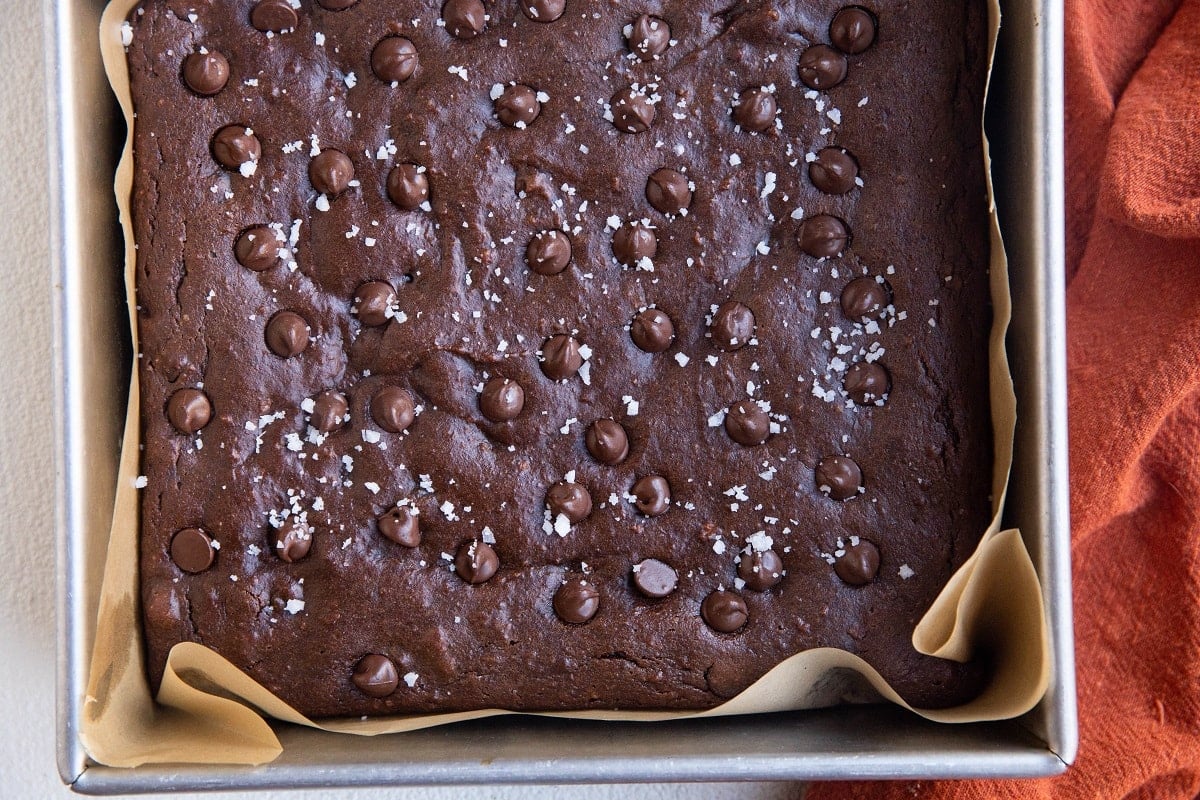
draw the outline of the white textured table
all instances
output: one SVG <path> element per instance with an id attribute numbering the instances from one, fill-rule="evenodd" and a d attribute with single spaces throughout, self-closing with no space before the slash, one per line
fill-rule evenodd
<path id="1" fill-rule="evenodd" d="M 56 774 L 54 751 L 54 585 L 51 294 L 47 249 L 46 157 L 41 3 L 5 3 L 0 23 L 0 131 L 6 157 L 0 176 L 0 340 L 5 344 L 0 360 L 0 541 L 0 660 L 5 666 L 0 688 L 0 707 L 11 722 L 0 731 L 0 796 L 16 798 L 69 797 Z M 636 797 L 640 800 L 675 800 L 685 798 L 796 798 L 802 793 L 796 784 L 710 784 L 621 787 L 532 787 L 385 791 L 309 791 L 296 796 L 334 800 L 341 798 L 509 798 L 527 800 L 570 798 Z"/>

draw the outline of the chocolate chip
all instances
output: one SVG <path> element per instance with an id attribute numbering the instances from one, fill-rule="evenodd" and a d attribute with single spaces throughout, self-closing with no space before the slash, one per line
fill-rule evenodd
<path id="1" fill-rule="evenodd" d="M 396 294 L 392 285 L 384 281 L 369 281 L 360 285 L 356 291 L 351 309 L 351 314 L 356 316 L 364 326 L 378 326 L 386 324 L 393 314 L 393 307 L 396 301 Z"/>
<path id="2" fill-rule="evenodd" d="M 738 565 L 738 576 L 744 581 L 746 588 L 761 592 L 766 591 L 778 584 L 783 577 L 783 562 L 774 550 L 769 549 L 764 551 L 755 550 L 748 554 L 743 554 Z"/>
<path id="3" fill-rule="evenodd" d="M 556 230 L 545 230 L 535 234 L 528 243 L 526 250 L 526 262 L 530 269 L 538 274 L 547 276 L 561 273 L 569 264 L 572 254 L 572 243 L 566 234 Z"/>
<path id="4" fill-rule="evenodd" d="M 461 545 L 456 555 L 454 563 L 457 574 L 466 582 L 473 585 L 483 583 L 495 575 L 499 566 L 499 559 L 495 551 L 488 543 L 477 540 L 472 540 Z"/>
<path id="5" fill-rule="evenodd" d="M 494 101 L 494 110 L 499 120 L 509 127 L 523 128 L 535 121 L 541 110 L 541 104 L 537 98 L 537 94 L 535 90 L 525 84 L 514 84 L 504 88 L 500 95 Z"/>
<path id="6" fill-rule="evenodd" d="M 261 145 L 250 129 L 242 125 L 230 125 L 222 128 L 215 134 L 211 143 L 211 151 L 215 160 L 226 169 L 237 171 L 246 163 L 256 163 L 261 156 Z"/>
<path id="7" fill-rule="evenodd" d="M 751 310 L 739 301 L 730 300 L 721 305 L 713 315 L 709 326 L 712 340 L 717 349 L 728 352 L 735 351 L 745 346 L 753 338 L 755 330 L 755 316 Z"/>
<path id="8" fill-rule="evenodd" d="M 573 579 L 562 585 L 555 593 L 553 599 L 553 607 L 556 614 L 562 621 L 577 625 L 586 623 L 594 617 L 600 607 L 600 595 L 596 588 L 582 579 Z"/>
<path id="9" fill-rule="evenodd" d="M 166 404 L 166 415 L 171 424 L 181 433 L 192 434 L 202 429 L 210 422 L 212 414 L 212 405 L 206 394 L 198 389 L 190 388 L 183 388 L 172 393 Z"/>
<path id="10" fill-rule="evenodd" d="M 349 418 L 349 406 L 346 396 L 335 390 L 325 390 L 317 395 L 314 400 L 313 409 L 310 415 L 309 424 L 321 433 L 330 433 L 342 427 Z"/>
<path id="11" fill-rule="evenodd" d="M 644 515 L 653 517 L 662 515 L 669 510 L 671 499 L 670 487 L 666 479 L 659 475 L 647 475 L 636 481 L 631 489 L 631 493 L 634 497 L 634 506 Z"/>
<path id="12" fill-rule="evenodd" d="M 177 532 L 172 538 L 170 545 L 170 555 L 172 560 L 179 569 L 185 572 L 193 574 L 205 571 L 213 564 L 215 552 L 211 538 L 202 530 L 198 528 L 186 528 Z"/>
<path id="13" fill-rule="evenodd" d="M 552 380 L 558 381 L 567 379 L 576 374 L 582 365 L 583 361 L 579 341 L 572 336 L 564 334 L 558 334 L 547 339 L 543 345 L 540 366 L 544 374 Z"/>
<path id="14" fill-rule="evenodd" d="M 737 102 L 733 107 L 733 119 L 744 130 L 752 132 L 762 132 L 774 127 L 777 111 L 777 105 L 772 93 L 761 88 L 754 88 L 742 92 Z"/>
<path id="15" fill-rule="evenodd" d="M 359 0 L 318 0 L 318 3 L 324 8 L 328 10 L 337 11 L 345 10 L 356 4 Z"/>
<path id="16" fill-rule="evenodd" d="M 627 433 L 621 424 L 611 418 L 602 418 L 594 421 L 588 428 L 585 435 L 585 444 L 588 451 L 597 461 L 605 465 L 614 466 L 625 460 L 629 452 L 629 445 Z"/>
<path id="17" fill-rule="evenodd" d="M 279 527 L 271 529 L 271 549 L 280 559 L 291 564 L 306 557 L 309 553 L 312 543 L 313 536 L 311 528 L 305 524 L 292 519 L 287 519 Z"/>
<path id="18" fill-rule="evenodd" d="M 415 404 L 411 395 L 405 388 L 394 386 L 387 386 L 375 394 L 370 403 L 370 412 L 376 423 L 387 431 L 394 433 L 402 433 L 411 425 L 415 418 Z"/>
<path id="19" fill-rule="evenodd" d="M 872 581 L 878 573 L 880 562 L 880 554 L 877 546 L 868 541 L 859 540 L 857 544 L 851 544 L 844 547 L 842 555 L 836 557 L 834 568 L 835 573 L 847 584 L 858 586 L 864 585 Z"/>
<path id="20" fill-rule="evenodd" d="M 854 157 L 845 149 L 838 147 L 825 147 L 816 154 L 816 160 L 809 163 L 809 176 L 814 186 L 823 192 L 830 194 L 844 194 L 855 188 L 858 175 L 858 164 Z"/>
<path id="21" fill-rule="evenodd" d="M 564 516 L 571 524 L 576 524 L 587 518 L 591 514 L 592 504 L 590 494 L 585 487 L 577 483 L 565 481 L 560 481 L 550 486 L 545 497 L 545 503 L 550 512 L 552 522 L 560 515 Z"/>
<path id="22" fill-rule="evenodd" d="M 882 319 L 892 301 L 889 287 L 870 277 L 860 277 L 849 282 L 843 289 L 840 299 L 841 307 L 846 317 L 853 321 L 865 324 L 870 321 Z"/>
<path id="23" fill-rule="evenodd" d="M 652 173 L 647 181 L 645 193 L 648 201 L 652 207 L 664 214 L 669 215 L 677 214 L 687 209 L 692 202 L 692 189 L 688 178 L 677 170 L 663 167 Z"/>
<path id="24" fill-rule="evenodd" d="M 219 52 L 210 51 L 206 53 L 197 52 L 190 54 L 184 59 L 182 67 L 182 77 L 186 86 L 198 95 L 211 96 L 220 92 L 227 84 L 230 74 L 230 66 L 225 56 Z"/>
<path id="25" fill-rule="evenodd" d="M 803 222 L 797 236 L 801 251 L 815 258 L 828 258 L 840 256 L 849 243 L 850 233 L 845 223 L 839 218 L 825 214 L 818 214 L 807 219 Z"/>
<path id="26" fill-rule="evenodd" d="M 267 324 L 265 332 L 265 341 L 271 351 L 282 358 L 291 358 L 303 352 L 309 344 L 308 324 L 303 317 L 293 311 L 280 311 L 271 317 Z"/>
<path id="27" fill-rule="evenodd" d="M 387 193 L 390 200 L 401 209 L 408 211 L 417 210 L 429 197 L 429 183 L 425 169 L 419 165 L 410 163 L 402 163 L 395 166 L 389 174 L 387 181 Z"/>
<path id="28" fill-rule="evenodd" d="M 298 22 L 296 13 L 288 0 L 262 0 L 254 6 L 251 12 L 250 20 L 253 27 L 262 32 L 272 32 L 277 33 L 294 29 Z"/>
<path id="29" fill-rule="evenodd" d="M 861 470 L 857 463 L 845 456 L 835 455 L 822 459 L 817 465 L 815 471 L 815 483 L 821 493 L 835 500 L 844 501 L 857 496 L 862 485 L 863 478 Z"/>
<path id="30" fill-rule="evenodd" d="M 384 82 L 402 82 L 413 76 L 419 62 L 416 48 L 410 39 L 400 36 L 387 36 L 379 41 L 372 50 L 371 59 L 371 68 L 375 75 Z"/>
<path id="31" fill-rule="evenodd" d="M 724 420 L 724 427 L 731 439 L 744 446 L 756 446 L 766 441 L 770 434 L 770 417 L 754 400 L 744 399 L 729 407 Z"/>
<path id="32" fill-rule="evenodd" d="M 539 22 L 546 23 L 558 20 L 564 13 L 566 4 L 565 0 L 521 0 L 521 9 L 529 19 Z"/>
<path id="33" fill-rule="evenodd" d="M 737 631 L 745 625 L 749 616 L 748 608 L 744 600 L 736 593 L 725 590 L 716 590 L 705 597 L 701 604 L 701 615 L 706 624 L 711 628 L 722 633 L 731 633 Z"/>
<path id="34" fill-rule="evenodd" d="M 843 52 L 851 55 L 863 52 L 873 44 L 876 36 L 877 23 L 873 14 L 866 9 L 858 6 L 849 6 L 841 9 L 834 16 L 829 29 L 830 39 L 833 45 Z"/>
<path id="35" fill-rule="evenodd" d="M 637 347 L 648 353 L 659 353 L 668 349 L 671 345 L 675 336 L 674 326 L 669 316 L 658 308 L 646 308 L 636 314 L 630 325 L 630 336 Z"/>
<path id="36" fill-rule="evenodd" d="M 521 414 L 524 404 L 524 391 L 519 383 L 504 377 L 494 377 L 485 384 L 479 398 L 479 407 L 482 414 L 488 419 L 494 422 L 505 422 L 514 419 Z"/>
<path id="37" fill-rule="evenodd" d="M 630 51 L 644 61 L 652 60 L 666 51 L 670 43 L 671 32 L 668 23 L 663 19 L 653 16 L 642 14 L 630 25 L 626 36 Z"/>
<path id="38" fill-rule="evenodd" d="M 360 691 L 373 698 L 383 698 L 392 694 L 399 685 L 399 674 L 394 663 L 386 656 L 372 653 L 364 656 L 358 661 L 351 676 L 351 680 Z"/>
<path id="39" fill-rule="evenodd" d="M 819 44 L 808 47 L 800 57 L 798 68 L 798 73 L 802 82 L 811 89 L 827 90 L 841 83 L 846 77 L 848 67 L 846 57 L 828 45 Z"/>
<path id="40" fill-rule="evenodd" d="M 274 266 L 280 258 L 280 250 L 285 246 L 285 242 L 275 230 L 265 225 L 248 228 L 241 233 L 235 243 L 234 250 L 236 260 L 243 266 L 257 272 L 264 271 Z"/>
<path id="41" fill-rule="evenodd" d="M 457 38 L 465 40 L 473 38 L 483 32 L 486 26 L 486 12 L 483 3 L 478 0 L 447 0 L 442 9 L 441 16 L 447 31 Z"/>
<path id="42" fill-rule="evenodd" d="M 395 506 L 377 519 L 377 527 L 380 533 L 388 539 L 405 547 L 414 548 L 420 545 L 422 538 L 419 523 L 419 515 L 416 510 L 408 506 Z"/>
<path id="43" fill-rule="evenodd" d="M 644 596 L 655 599 L 667 596 L 676 588 L 677 580 L 677 574 L 671 566 L 659 560 L 650 558 L 642 561 L 632 567 L 632 575 L 635 586 Z"/>
<path id="44" fill-rule="evenodd" d="M 869 363 L 864 361 L 855 363 L 848 368 L 843 380 L 843 386 L 845 390 L 855 402 L 861 405 L 871 404 L 880 405 L 890 390 L 890 376 L 886 369 L 878 363 Z"/>
<path id="45" fill-rule="evenodd" d="M 655 120 L 656 112 L 653 104 L 648 96 L 643 92 L 638 92 L 631 88 L 626 88 L 616 93 L 610 100 L 610 109 L 613 124 L 618 130 L 628 133 L 640 133 L 648 130 Z"/>
<path id="46" fill-rule="evenodd" d="M 638 267 L 644 259 L 650 260 L 654 258 L 657 252 L 657 237 L 653 228 L 638 221 L 623 225 L 614 232 L 612 243 L 612 252 L 617 261 L 625 267 Z"/>
<path id="47" fill-rule="evenodd" d="M 333 197 L 342 193 L 347 189 L 355 174 L 354 166 L 348 156 L 338 150 L 328 149 L 322 151 L 310 161 L 309 170 L 310 181 L 317 192 Z"/>

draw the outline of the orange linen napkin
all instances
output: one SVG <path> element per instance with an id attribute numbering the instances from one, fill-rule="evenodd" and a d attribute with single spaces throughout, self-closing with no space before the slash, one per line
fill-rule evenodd
<path id="1" fill-rule="evenodd" d="M 1200 792 L 1200 0 L 1066 0 L 1067 296 L 1074 580 L 1081 745 L 1076 765 L 1060 778 L 1030 781 L 817 784 L 808 793 L 809 800 L 853 798 L 1195 798 Z"/>

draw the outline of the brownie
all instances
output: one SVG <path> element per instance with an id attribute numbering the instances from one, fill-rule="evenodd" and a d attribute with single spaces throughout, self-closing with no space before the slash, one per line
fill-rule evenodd
<path id="1" fill-rule="evenodd" d="M 986 58 L 985 2 L 872 0 L 867 8 L 832 0 L 522 0 L 392 0 L 145 0 L 125 27 L 135 110 L 133 215 L 142 408 L 141 597 L 151 683 L 157 687 L 171 646 L 191 640 L 212 648 L 302 713 L 317 717 L 484 709 L 699 709 L 722 703 L 796 651 L 833 646 L 863 656 L 911 703 L 932 708 L 966 701 L 988 680 L 983 658 L 964 665 L 917 654 L 912 629 L 977 543 L 991 516 L 992 450 L 988 385 L 988 226 L 980 125 Z"/>

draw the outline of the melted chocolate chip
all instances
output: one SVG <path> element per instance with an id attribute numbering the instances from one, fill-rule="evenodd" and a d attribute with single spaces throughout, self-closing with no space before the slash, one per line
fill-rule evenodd
<path id="1" fill-rule="evenodd" d="M 412 76 L 417 68 L 419 61 L 415 46 L 408 38 L 400 36 L 387 36 L 379 41 L 372 50 L 371 59 L 371 68 L 375 75 L 384 82 L 403 82 Z"/>
<path id="2" fill-rule="evenodd" d="M 180 432 L 186 434 L 193 434 L 205 427 L 210 422 L 212 415 L 212 405 L 206 394 L 198 389 L 190 388 L 183 388 L 172 393 L 166 404 L 166 415 L 171 424 Z"/>
<path id="3" fill-rule="evenodd" d="M 207 533 L 198 528 L 186 528 L 177 532 L 172 538 L 170 545 L 170 557 L 177 567 L 182 571 L 193 574 L 199 573 L 208 569 L 214 561 L 215 553 L 212 540 Z"/>
<path id="4" fill-rule="evenodd" d="M 652 228 L 638 221 L 623 225 L 614 232 L 612 243 L 612 249 L 613 255 L 620 264 L 627 267 L 636 267 L 645 259 L 653 259 L 657 252 L 657 236 Z"/>
<path id="5" fill-rule="evenodd" d="M 854 157 L 845 149 L 838 147 L 827 147 L 820 150 L 817 154 L 816 160 L 809 163 L 809 176 L 814 186 L 823 192 L 830 194 L 844 194 L 852 190 L 857 185 L 855 180 L 858 176 L 858 164 Z"/>
<path id="6" fill-rule="evenodd" d="M 864 361 L 855 363 L 848 368 L 843 380 L 843 386 L 845 390 L 855 402 L 861 405 L 874 405 L 881 404 L 890 389 L 890 376 L 886 369 L 878 363 L 869 363 Z"/>
<path id="7" fill-rule="evenodd" d="M 240 265 L 257 272 L 264 271 L 274 266 L 280 258 L 280 251 L 286 244 L 273 228 L 263 225 L 250 228 L 241 233 L 235 243 L 234 250 L 235 257 Z"/>
<path id="8" fill-rule="evenodd" d="M 558 274 L 565 270 L 571 259 L 572 253 L 571 241 L 566 234 L 556 230 L 545 230 L 536 234 L 529 240 L 526 250 L 526 262 L 530 269 L 536 273 L 547 276 Z"/>
<path id="9" fill-rule="evenodd" d="M 328 10 L 337 11 L 345 10 L 356 4 L 359 0 L 318 0 L 318 3 L 324 8 Z"/>
<path id="10" fill-rule="evenodd" d="M 211 151 L 215 160 L 222 166 L 230 170 L 239 170 L 243 164 L 257 162 L 261 156 L 261 145 L 259 141 L 248 128 L 242 125 L 230 125 L 222 128 L 215 134 L 211 143 Z"/>
<path id="11" fill-rule="evenodd" d="M 713 343 L 718 349 L 728 352 L 735 351 L 745 346 L 753 338 L 755 330 L 755 317 L 751 309 L 738 301 L 730 300 L 720 306 L 714 314 L 710 323 L 710 332 Z"/>
<path id="12" fill-rule="evenodd" d="M 701 604 L 701 615 L 706 624 L 712 629 L 722 633 L 733 633 L 745 625 L 749 616 L 748 608 L 744 600 L 736 593 L 725 590 L 717 590 L 708 594 Z"/>
<path id="13" fill-rule="evenodd" d="M 415 404 L 411 395 L 405 388 L 388 385 L 375 394 L 370 403 L 370 413 L 375 422 L 385 430 L 394 433 L 403 433 L 415 420 Z"/>
<path id="14" fill-rule="evenodd" d="M 265 332 L 265 341 L 271 351 L 282 358 L 290 358 L 300 354 L 306 349 L 309 343 L 308 325 L 304 318 L 295 312 L 289 311 L 280 311 L 271 317 L 267 324 Z"/>
<path id="15" fill-rule="evenodd" d="M 852 55 L 861 53 L 872 45 L 876 36 L 877 23 L 873 14 L 866 9 L 858 6 L 849 6 L 843 8 L 836 13 L 830 25 L 829 32 L 831 43 L 843 52 Z"/>
<path id="16" fill-rule="evenodd" d="M 373 698 L 383 698 L 392 694 L 399 685 L 399 674 L 394 663 L 386 656 L 372 653 L 364 656 L 358 661 L 351 676 L 351 680 L 360 691 Z"/>
<path id="17" fill-rule="evenodd" d="M 510 127 L 523 128 L 532 123 L 538 116 L 541 110 L 541 104 L 538 100 L 536 91 L 527 85 L 521 84 L 514 84 L 504 88 L 500 96 L 494 100 L 494 110 L 499 120 L 505 125 Z"/>
<path id="18" fill-rule="evenodd" d="M 588 428 L 585 435 L 585 444 L 588 451 L 597 461 L 605 465 L 614 466 L 625 460 L 629 452 L 629 444 L 626 431 L 621 424 L 611 418 L 602 418 L 594 421 Z"/>
<path id="19" fill-rule="evenodd" d="M 633 319 L 630 326 L 630 336 L 636 346 L 647 353 L 660 353 L 668 349 L 674 340 L 675 334 L 673 323 L 667 314 L 657 308 L 646 308 L 638 313 Z"/>
<path id="20" fill-rule="evenodd" d="M 537 22 L 548 23 L 558 20 L 564 13 L 567 0 L 521 0 L 521 9 L 528 18 Z"/>
<path id="21" fill-rule="evenodd" d="M 636 481 L 631 489 L 631 493 L 634 497 L 634 506 L 644 515 L 653 517 L 662 515 L 669 510 L 671 499 L 670 487 L 666 479 L 659 475 L 647 475 Z"/>
<path id="22" fill-rule="evenodd" d="M 821 493 L 835 500 L 843 501 L 856 497 L 863 484 L 863 478 L 861 470 L 857 463 L 845 456 L 835 455 L 822 459 L 817 465 L 815 471 L 815 483 Z"/>
<path id="23" fill-rule="evenodd" d="M 829 258 L 840 256 L 849 243 L 850 233 L 845 223 L 839 218 L 825 214 L 818 214 L 807 219 L 803 222 L 797 236 L 801 251 L 815 258 Z"/>
<path id="24" fill-rule="evenodd" d="M 562 621 L 577 625 L 586 623 L 594 617 L 600 607 L 600 595 L 596 588 L 582 579 L 573 579 L 562 585 L 555 593 L 553 599 L 553 607 L 556 614 Z"/>
<path id="25" fill-rule="evenodd" d="M 783 562 L 775 551 L 769 549 L 764 551 L 754 551 L 748 554 L 743 554 L 738 565 L 738 576 L 744 581 L 746 588 L 761 592 L 766 591 L 778 584 L 783 577 Z"/>
<path id="26" fill-rule="evenodd" d="M 473 38 L 483 32 L 486 26 L 487 17 L 485 8 L 481 0 L 447 0 L 442 9 L 441 16 L 447 31 L 456 38 L 465 40 Z"/>
<path id="27" fill-rule="evenodd" d="M 286 562 L 291 563 L 301 560 L 309 554 L 313 537 L 312 530 L 305 524 L 289 518 L 279 528 L 273 528 L 271 532 L 271 550 L 281 559 Z"/>
<path id="28" fill-rule="evenodd" d="M 416 510 L 408 506 L 396 506 L 386 512 L 377 519 L 377 527 L 380 533 L 388 539 L 405 547 L 414 548 L 420 545 L 422 538 L 419 523 L 419 515 Z"/>
<path id="29" fill-rule="evenodd" d="M 505 422 L 514 419 L 521 414 L 524 404 L 524 391 L 520 384 L 507 378 L 501 377 L 494 377 L 486 383 L 479 398 L 479 408 L 484 417 L 494 422 Z"/>
<path id="30" fill-rule="evenodd" d="M 333 197 L 342 193 L 347 189 L 355 174 L 354 166 L 348 156 L 337 150 L 327 149 L 322 151 L 311 160 L 309 167 L 309 176 L 314 189 L 319 193 Z"/>
<path id="31" fill-rule="evenodd" d="M 321 433 L 330 433 L 341 428 L 349 418 L 349 406 L 346 396 L 335 390 L 325 390 L 316 396 L 308 423 Z"/>
<path id="32" fill-rule="evenodd" d="M 396 299 L 396 293 L 391 284 L 384 281 L 369 281 L 360 285 L 356 291 L 351 311 L 364 326 L 380 326 L 386 324 L 391 317 L 393 305 Z"/>
<path id="33" fill-rule="evenodd" d="M 632 573 L 634 585 L 644 596 L 654 599 L 665 597 L 671 593 L 676 588 L 677 580 L 677 574 L 671 566 L 659 560 L 650 558 L 644 560 L 633 566 Z"/>
<path id="34" fill-rule="evenodd" d="M 261 0 L 252 9 L 250 19 L 252 26 L 259 31 L 278 33 L 296 28 L 298 22 L 297 15 L 288 0 Z"/>
<path id="35" fill-rule="evenodd" d="M 543 345 L 540 366 L 544 374 L 552 380 L 557 381 L 564 380 L 571 377 L 577 373 L 583 362 L 579 341 L 572 336 L 564 334 L 558 334 L 547 339 Z"/>
<path id="36" fill-rule="evenodd" d="M 843 312 L 849 320 L 865 324 L 872 320 L 878 320 L 883 317 L 892 300 L 888 287 L 873 278 L 861 277 L 849 282 L 843 289 L 840 300 Z"/>
<path id="37" fill-rule="evenodd" d="M 387 193 L 390 200 L 401 209 L 407 211 L 417 210 L 429 197 L 429 184 L 426 172 L 420 165 L 409 163 L 403 163 L 395 166 L 389 174 L 387 181 Z"/>
<path id="38" fill-rule="evenodd" d="M 837 557 L 834 564 L 834 571 L 845 583 L 857 586 L 865 585 L 873 580 L 878 572 L 880 564 L 880 554 L 877 546 L 868 541 L 859 540 L 857 544 L 851 544 L 844 547 L 842 555 Z"/>
<path id="39" fill-rule="evenodd" d="M 211 96 L 220 92 L 227 84 L 230 74 L 230 66 L 225 56 L 218 52 L 210 51 L 206 53 L 197 52 L 190 54 L 184 59 L 182 67 L 182 77 L 186 86 L 198 95 Z"/>
<path id="40" fill-rule="evenodd" d="M 586 488 L 575 482 L 559 481 L 548 488 L 545 498 L 545 503 L 550 512 L 552 522 L 560 515 L 565 516 L 571 524 L 576 524 L 587 518 L 592 510 L 592 503 L 590 495 Z"/>
<path id="41" fill-rule="evenodd" d="M 644 61 L 652 60 L 666 51 L 670 44 L 671 31 L 667 22 L 659 17 L 642 14 L 628 27 L 627 40 L 630 51 Z"/>
<path id="42" fill-rule="evenodd" d="M 684 174 L 669 168 L 660 168 L 650 175 L 646 187 L 645 194 L 650 205 L 660 212 L 667 215 L 677 214 L 687 209 L 692 202 L 692 191 L 689 180 Z"/>
<path id="43" fill-rule="evenodd" d="M 730 406 L 724 420 L 724 427 L 731 439 L 744 446 L 754 446 L 764 443 L 770 435 L 770 417 L 754 400 L 744 399 Z"/>
<path id="44" fill-rule="evenodd" d="M 645 93 L 636 91 L 631 88 L 626 88 L 615 94 L 610 100 L 610 108 L 613 124 L 617 129 L 626 133 L 640 133 L 649 129 L 655 120 L 656 113 L 654 105 Z"/>
<path id="45" fill-rule="evenodd" d="M 763 132 L 773 127 L 777 113 L 777 105 L 772 93 L 761 88 L 754 88 L 742 92 L 737 103 L 733 108 L 733 119 L 744 130 L 752 132 Z"/>
<path id="46" fill-rule="evenodd" d="M 466 582 L 473 585 L 483 583 L 495 575 L 499 566 L 499 559 L 494 549 L 488 543 L 478 540 L 472 540 L 461 545 L 456 555 L 454 563 L 456 573 Z"/>
<path id="47" fill-rule="evenodd" d="M 845 79 L 848 68 L 846 57 L 828 45 L 818 44 L 807 48 L 799 59 L 798 72 L 801 81 L 810 88 L 818 90 L 825 90 L 835 87 Z"/>

